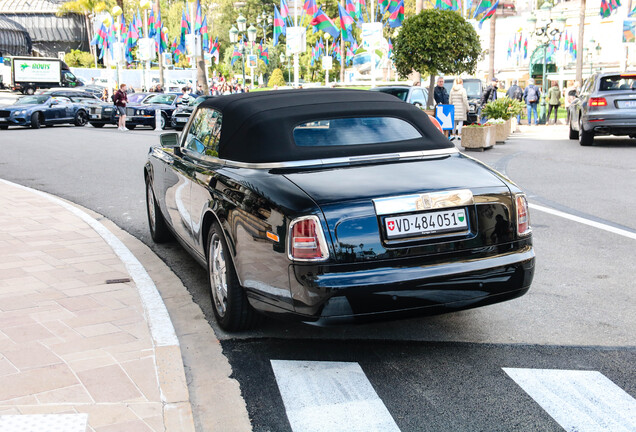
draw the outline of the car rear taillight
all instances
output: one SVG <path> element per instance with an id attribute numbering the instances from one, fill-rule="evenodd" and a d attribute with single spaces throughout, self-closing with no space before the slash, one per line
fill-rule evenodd
<path id="1" fill-rule="evenodd" d="M 607 102 L 605 98 L 603 97 L 591 97 L 589 101 L 589 106 L 592 107 L 602 107 L 607 106 Z"/>
<path id="2" fill-rule="evenodd" d="M 319 261 L 328 259 L 328 249 L 319 219 L 315 216 L 305 216 L 292 221 L 290 225 L 289 259 L 300 261 Z"/>
<path id="3" fill-rule="evenodd" d="M 517 221 L 517 233 L 521 236 L 529 234 L 531 231 L 529 216 L 528 205 L 526 197 L 524 194 L 518 194 L 515 199 L 516 203 Z"/>

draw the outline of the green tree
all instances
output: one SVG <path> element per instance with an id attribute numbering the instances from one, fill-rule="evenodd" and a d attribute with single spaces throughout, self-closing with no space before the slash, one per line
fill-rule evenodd
<path id="1" fill-rule="evenodd" d="M 433 105 L 433 98 L 434 76 L 440 73 L 457 75 L 464 73 L 473 73 L 475 69 L 482 50 L 478 36 L 472 25 L 465 20 L 459 13 L 452 11 L 445 11 L 434 9 L 424 9 L 417 15 L 405 19 L 403 26 L 394 42 L 394 63 L 399 74 L 406 77 L 414 70 L 422 74 L 431 76 L 428 105 Z"/>
<path id="2" fill-rule="evenodd" d="M 282 72 L 279 68 L 275 68 L 277 69 L 274 69 L 269 79 L 268 83 L 268 87 L 280 86 L 284 86 L 285 84 L 285 80 Z"/>
<path id="3" fill-rule="evenodd" d="M 89 68 L 94 67 L 94 63 L 93 56 L 90 52 L 86 52 L 78 50 L 71 50 L 71 52 L 65 55 L 65 63 L 70 67 L 78 67 Z"/>
<path id="4" fill-rule="evenodd" d="M 92 18 L 98 13 L 109 9 L 117 3 L 111 0 L 73 0 L 61 4 L 57 12 L 58 16 L 71 13 L 80 14 L 84 16 L 87 33 L 87 39 L 89 43 L 93 37 L 93 31 Z M 95 50 L 95 47 L 91 45 L 91 50 Z"/>

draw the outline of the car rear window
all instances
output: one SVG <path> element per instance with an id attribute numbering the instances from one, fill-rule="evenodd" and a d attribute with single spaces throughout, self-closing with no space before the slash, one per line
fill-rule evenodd
<path id="1" fill-rule="evenodd" d="M 385 88 L 376 90 L 385 93 L 390 94 L 404 101 L 406 101 L 408 96 L 408 89 Z"/>
<path id="2" fill-rule="evenodd" d="M 599 91 L 618 91 L 622 90 L 629 91 L 636 90 L 636 74 L 618 74 L 620 75 L 605 76 L 600 79 Z"/>
<path id="3" fill-rule="evenodd" d="M 304 147 L 311 146 L 323 146 L 327 147 L 387 143 L 422 138 L 421 133 L 408 122 L 398 118 L 390 117 L 361 117 L 359 118 L 346 118 L 319 120 L 303 123 L 294 128 L 293 134 L 296 145 Z"/>

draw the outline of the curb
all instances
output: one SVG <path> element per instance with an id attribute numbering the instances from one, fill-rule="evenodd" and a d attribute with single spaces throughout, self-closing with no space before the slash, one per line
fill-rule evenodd
<path id="1" fill-rule="evenodd" d="M 101 223 L 77 206 L 50 194 L 5 180 L 0 179 L 2 183 L 40 196 L 62 207 L 79 218 L 99 234 L 123 263 L 132 279 L 139 294 L 153 343 L 155 354 L 155 364 L 164 414 L 164 422 L 166 431 L 195 431 L 194 423 L 179 341 L 165 304 L 154 283 L 141 263 L 119 238 L 118 238 Z"/>

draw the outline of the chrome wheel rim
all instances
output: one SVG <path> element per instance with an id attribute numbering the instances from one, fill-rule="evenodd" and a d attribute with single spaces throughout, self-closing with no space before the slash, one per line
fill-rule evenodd
<path id="1" fill-rule="evenodd" d="M 227 310 L 227 293 L 226 262 L 224 256 L 221 240 L 215 232 L 212 237 L 210 244 L 209 259 L 210 280 L 212 295 L 214 302 L 214 306 L 219 316 L 224 317 Z"/>
<path id="2" fill-rule="evenodd" d="M 166 121 L 165 117 L 162 114 L 160 124 L 161 129 L 165 129 Z"/>
<path id="3" fill-rule="evenodd" d="M 79 113 L 78 124 L 82 126 L 86 124 L 86 115 L 82 112 Z"/>
<path id="4" fill-rule="evenodd" d="M 147 197 L 148 213 L 149 217 L 150 227 L 153 233 L 155 231 L 156 219 L 155 221 L 156 216 L 155 211 L 154 196 L 152 190 L 151 184 L 147 182 Z"/>

